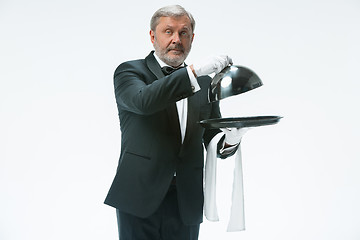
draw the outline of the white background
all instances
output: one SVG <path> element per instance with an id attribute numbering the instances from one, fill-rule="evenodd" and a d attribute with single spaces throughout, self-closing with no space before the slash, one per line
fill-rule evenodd
<path id="1" fill-rule="evenodd" d="M 359 110 L 360 2 L 356 0 L 321 1 L 317 0 L 287 1 L 283 0 L 263 1 L 226 0 L 218 1 L 186 1 L 179 3 L 194 14 L 197 23 L 192 51 L 187 61 L 191 63 L 213 54 L 229 54 L 237 65 L 244 65 L 254 70 L 265 83 L 262 87 L 242 95 L 226 99 L 221 102 L 224 117 L 237 116 L 280 115 L 284 117 L 279 124 L 250 130 L 245 136 L 242 143 L 245 196 L 246 232 L 226 233 L 226 227 L 230 205 L 233 159 L 218 162 L 218 204 L 221 221 L 216 223 L 205 221 L 201 226 L 200 239 L 289 240 L 360 240 L 360 197 Z M 145 57 L 152 49 L 149 36 L 149 21 L 154 11 L 165 5 L 178 3 L 171 1 L 71 0 L 0 0 L 0 240 L 117 239 L 115 210 L 102 204 L 115 173 L 120 148 L 120 134 L 112 82 L 113 70 L 123 61 Z"/>

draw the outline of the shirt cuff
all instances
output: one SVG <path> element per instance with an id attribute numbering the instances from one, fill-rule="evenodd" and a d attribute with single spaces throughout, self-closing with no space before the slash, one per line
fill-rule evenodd
<path id="1" fill-rule="evenodd" d="M 192 88 L 193 93 L 194 93 L 200 90 L 201 89 L 196 78 L 193 73 L 190 67 L 191 66 L 187 66 L 186 68 L 188 73 L 188 75 L 190 79 L 190 81 Z"/>

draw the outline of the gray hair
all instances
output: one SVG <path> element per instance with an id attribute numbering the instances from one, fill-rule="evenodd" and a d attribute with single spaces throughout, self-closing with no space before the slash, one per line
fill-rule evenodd
<path id="1" fill-rule="evenodd" d="M 153 15 L 150 22 L 150 27 L 152 31 L 156 31 L 155 30 L 159 22 L 159 19 L 162 17 L 177 17 L 186 16 L 190 19 L 191 23 L 191 27 L 193 32 L 194 32 L 195 26 L 195 21 L 192 15 L 181 6 L 179 5 L 173 5 L 169 6 L 166 6 L 156 11 Z"/>

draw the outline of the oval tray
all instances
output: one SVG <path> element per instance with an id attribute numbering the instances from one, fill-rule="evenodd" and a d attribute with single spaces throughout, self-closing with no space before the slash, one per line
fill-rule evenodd
<path id="1" fill-rule="evenodd" d="M 212 129 L 219 128 L 236 128 L 251 127 L 255 127 L 269 125 L 275 124 L 279 122 L 279 120 L 283 117 L 277 116 L 256 116 L 254 117 L 246 117 L 224 118 L 220 118 L 203 120 L 199 122 L 204 128 L 208 128 Z"/>

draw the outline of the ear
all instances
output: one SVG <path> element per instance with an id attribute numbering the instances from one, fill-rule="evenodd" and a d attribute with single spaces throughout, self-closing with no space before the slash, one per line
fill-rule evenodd
<path id="1" fill-rule="evenodd" d="M 152 43 L 153 44 L 155 40 L 155 34 L 153 30 L 150 30 L 149 35 L 150 33 L 150 39 Z"/>
<path id="2" fill-rule="evenodd" d="M 191 43 L 192 43 L 194 39 L 194 33 L 192 34 Z"/>

